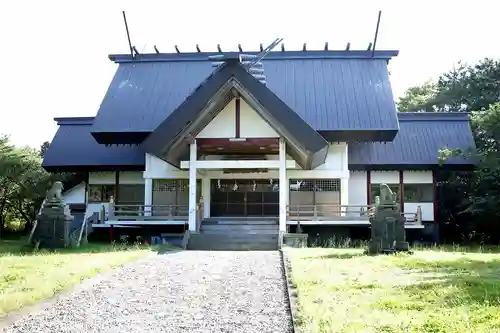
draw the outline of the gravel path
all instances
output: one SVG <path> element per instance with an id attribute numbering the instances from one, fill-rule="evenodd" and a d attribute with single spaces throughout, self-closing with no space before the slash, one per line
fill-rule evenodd
<path id="1" fill-rule="evenodd" d="M 278 251 L 266 252 L 226 252 L 180 251 L 150 257 L 127 265 L 102 279 L 99 283 L 88 283 L 77 289 L 69 295 L 58 300 L 47 309 L 28 315 L 5 329 L 4 332 L 176 332 L 243 332 L 247 333 L 258 332 L 291 332 L 291 319 L 286 302 L 280 257 Z"/>

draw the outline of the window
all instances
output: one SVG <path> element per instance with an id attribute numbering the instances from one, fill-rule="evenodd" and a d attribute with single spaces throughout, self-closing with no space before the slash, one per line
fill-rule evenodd
<path id="1" fill-rule="evenodd" d="M 290 179 L 290 204 L 309 204 L 313 205 L 322 204 L 340 204 L 340 179 Z"/>
<path id="2" fill-rule="evenodd" d="M 314 205 L 314 212 L 319 216 L 338 216 L 341 212 L 341 199 L 340 201 L 341 188 L 339 179 L 290 179 L 290 186 L 289 200 L 292 212 L 300 212 L 309 214 L 313 208 L 310 206 Z"/>
<path id="3" fill-rule="evenodd" d="M 153 179 L 153 205 L 189 205 L 189 179 Z M 197 179 L 197 184 L 196 188 L 197 192 L 197 198 L 201 198 L 201 181 Z"/>
<path id="4" fill-rule="evenodd" d="M 128 205 L 144 205 L 145 184 L 129 184 L 125 185 L 121 184 L 119 185 L 118 202 L 119 204 Z"/>
<path id="5" fill-rule="evenodd" d="M 380 184 L 371 184 L 371 201 L 373 205 L 375 202 L 375 198 L 376 196 L 380 196 Z M 396 193 L 396 201 L 399 202 L 400 202 L 400 188 L 399 184 L 387 184 L 393 193 Z"/>
<path id="6" fill-rule="evenodd" d="M 426 203 L 433 202 L 434 198 L 434 189 L 433 184 L 404 184 L 404 199 L 405 203 Z"/>
<path id="7" fill-rule="evenodd" d="M 111 196 L 114 196 L 115 192 L 115 186 L 113 185 L 100 185 L 90 184 L 88 190 L 88 202 L 91 203 L 109 202 Z"/>

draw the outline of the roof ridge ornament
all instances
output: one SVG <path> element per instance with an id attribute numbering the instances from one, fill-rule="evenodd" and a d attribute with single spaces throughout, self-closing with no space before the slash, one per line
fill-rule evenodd
<path id="1" fill-rule="evenodd" d="M 263 63 L 261 61 L 264 57 L 283 41 L 283 38 L 277 38 L 265 48 L 263 48 L 261 43 L 261 51 L 257 54 L 251 54 L 239 53 L 239 61 L 248 72 L 258 80 L 265 85 L 267 82 L 264 73 Z M 212 67 L 218 67 L 225 62 L 225 58 L 224 54 L 219 54 L 208 56 L 209 60 L 213 60 Z M 242 48 L 239 43 L 238 47 L 241 53 Z"/>

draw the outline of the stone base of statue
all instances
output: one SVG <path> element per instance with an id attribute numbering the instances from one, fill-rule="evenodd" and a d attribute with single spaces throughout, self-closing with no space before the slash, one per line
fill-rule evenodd
<path id="1" fill-rule="evenodd" d="M 368 248 L 365 252 L 365 254 L 373 255 L 380 254 L 389 254 L 401 252 L 407 252 L 408 254 L 412 254 L 412 251 L 410 251 L 410 247 L 408 242 L 399 242 L 397 243 L 393 246 L 388 246 L 384 247 L 380 242 L 372 241 L 369 242 Z"/>
<path id="2" fill-rule="evenodd" d="M 61 200 L 52 200 L 44 203 L 40 213 L 37 217 L 37 225 L 35 230 L 31 239 L 31 245 L 40 248 L 48 248 L 50 249 L 63 248 L 71 246 L 70 231 L 72 222 L 74 217 L 70 215 L 68 207 Z"/>
<path id="3" fill-rule="evenodd" d="M 395 250 L 399 252 L 400 251 L 404 251 L 406 252 L 410 251 L 410 247 L 409 242 L 404 241 L 402 242 L 398 242 L 398 240 L 395 244 Z"/>
<path id="4" fill-rule="evenodd" d="M 372 255 L 386 253 L 384 254 L 399 252 L 408 252 L 410 248 L 408 242 L 406 242 L 406 232 L 405 228 L 406 218 L 402 216 L 398 205 L 396 201 L 396 197 L 386 184 L 381 184 L 380 196 L 376 197 L 376 203 L 374 209 L 371 213 L 370 217 L 371 231 L 371 239 L 366 253 Z"/>

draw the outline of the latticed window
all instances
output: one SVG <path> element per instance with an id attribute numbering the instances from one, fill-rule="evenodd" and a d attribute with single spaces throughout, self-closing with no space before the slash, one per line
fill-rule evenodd
<path id="1" fill-rule="evenodd" d="M 178 189 L 178 181 L 180 180 L 172 180 L 168 179 L 168 180 L 159 179 L 155 179 L 154 181 L 153 179 L 153 191 L 160 192 L 176 192 Z"/>
<path id="2" fill-rule="evenodd" d="M 291 179 L 290 182 L 290 191 L 311 192 L 315 192 L 327 191 L 340 192 L 340 179 L 311 179 L 307 180 Z"/>
<path id="3" fill-rule="evenodd" d="M 276 179 L 264 180 L 238 179 L 221 179 L 217 180 L 212 180 L 211 182 L 212 192 L 279 192 L 279 180 Z"/>
<path id="4" fill-rule="evenodd" d="M 153 205 L 189 205 L 189 179 L 153 179 Z M 197 179 L 197 201 L 201 195 L 201 181 Z"/>
<path id="5" fill-rule="evenodd" d="M 312 205 L 327 204 L 340 205 L 340 179 L 290 179 L 290 204 L 293 205 L 308 204 Z"/>
<path id="6" fill-rule="evenodd" d="M 318 180 L 314 180 L 314 185 L 315 191 L 324 192 L 340 192 L 340 180 L 338 179 L 316 179 Z"/>

